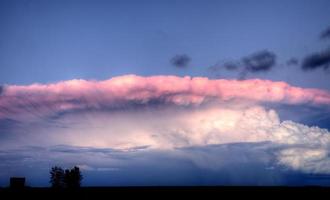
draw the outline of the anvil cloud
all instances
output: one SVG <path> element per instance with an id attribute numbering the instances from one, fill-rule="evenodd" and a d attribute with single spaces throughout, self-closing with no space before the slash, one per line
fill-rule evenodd
<path id="1" fill-rule="evenodd" d="M 4 86 L 0 95 L 0 118 L 14 118 L 20 116 L 49 116 L 57 113 L 89 109 L 103 109 L 120 108 L 134 105 L 159 104 L 172 104 L 181 106 L 198 105 L 212 101 L 224 102 L 238 100 L 250 101 L 260 103 L 306 104 L 315 105 L 330 105 L 330 92 L 318 89 L 308 89 L 292 86 L 284 82 L 277 82 L 256 79 L 250 80 L 228 80 L 224 79 L 212 80 L 202 77 L 153 76 L 149 77 L 144 77 L 133 75 L 126 75 L 112 78 L 104 81 L 84 80 L 72 80 L 49 84 L 35 84 L 23 86 L 13 85 L 8 85 Z"/>
<path id="2" fill-rule="evenodd" d="M 143 149 L 171 151 L 181 148 L 200 147 L 238 143 L 257 143 L 270 142 L 264 149 L 273 153 L 269 156 L 274 158 L 277 164 L 285 166 L 291 169 L 309 173 L 330 173 L 329 161 L 330 135 L 328 130 L 315 127 L 310 127 L 291 121 L 281 121 L 278 114 L 275 110 L 266 108 L 266 103 L 294 105 L 305 105 L 329 108 L 330 102 L 330 92 L 324 90 L 295 87 L 283 82 L 274 82 L 267 80 L 212 80 L 201 77 L 153 76 L 149 77 L 142 77 L 134 75 L 128 75 L 113 78 L 103 81 L 70 80 L 51 84 L 34 84 L 25 86 L 7 85 L 3 87 L 0 97 L 0 125 L 1 137 L 0 146 L 5 149 L 17 147 L 36 146 L 48 147 L 59 145 L 64 145 L 76 147 L 81 150 L 86 147 L 101 148 L 109 148 L 120 151 Z M 209 168 L 216 168 L 219 158 L 215 155 L 210 158 Z M 189 154 L 184 155 L 203 167 L 199 157 Z"/>

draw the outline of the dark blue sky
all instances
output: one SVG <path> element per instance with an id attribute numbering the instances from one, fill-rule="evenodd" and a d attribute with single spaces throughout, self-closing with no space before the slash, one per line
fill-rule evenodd
<path id="1" fill-rule="evenodd" d="M 326 79 L 321 69 L 310 73 L 303 73 L 295 67 L 289 67 L 285 65 L 286 61 L 292 57 L 300 59 L 309 54 L 323 49 L 330 43 L 319 39 L 320 33 L 330 25 L 330 1 L 297 0 L 263 1 L 258 0 L 248 1 L 231 1 L 227 0 L 209 1 L 175 1 L 171 0 L 157 1 L 120 1 L 60 0 L 56 1 L 22 0 L 0 0 L 0 84 L 26 84 L 36 82 L 51 82 L 76 78 L 95 79 L 104 79 L 114 76 L 133 73 L 143 75 L 169 74 L 213 77 L 208 68 L 216 63 L 239 59 L 264 49 L 274 52 L 277 57 L 276 70 L 270 73 L 253 74 L 249 76 L 277 80 L 283 80 L 295 85 L 325 88 L 329 88 Z M 186 54 L 192 59 L 187 69 L 178 69 L 172 66 L 169 60 L 177 54 Z M 220 77 L 231 78 L 237 78 L 237 74 L 229 72 L 222 72 Z"/>

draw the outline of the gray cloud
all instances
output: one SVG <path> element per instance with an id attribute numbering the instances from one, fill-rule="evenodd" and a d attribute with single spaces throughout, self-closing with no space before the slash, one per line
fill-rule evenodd
<path id="1" fill-rule="evenodd" d="M 312 70 L 316 69 L 323 68 L 324 70 L 329 68 L 330 66 L 330 48 L 324 51 L 314 53 L 307 56 L 304 59 L 301 66 L 302 69 L 307 71 L 308 70 Z"/>
<path id="2" fill-rule="evenodd" d="M 228 71 L 237 71 L 238 73 L 239 79 L 245 79 L 246 75 L 249 73 L 254 73 L 270 71 L 276 64 L 276 55 L 272 52 L 267 50 L 263 50 L 254 53 L 248 56 L 244 57 L 239 60 L 235 61 L 229 61 L 222 63 L 218 63 L 208 68 L 209 70 L 213 72 L 213 73 L 218 72 L 224 69 Z"/>
<path id="3" fill-rule="evenodd" d="M 242 59 L 245 69 L 250 72 L 269 71 L 276 63 L 276 56 L 274 53 L 267 50 L 262 50 L 264 51 L 257 52 L 249 56 Z"/>
<path id="4" fill-rule="evenodd" d="M 323 31 L 320 35 L 320 39 L 330 39 L 330 27 L 327 28 L 327 29 Z"/>
<path id="5" fill-rule="evenodd" d="M 230 71 L 235 71 L 239 70 L 240 66 L 241 67 L 239 62 L 229 61 L 231 62 L 218 62 L 215 64 L 209 67 L 208 68 L 209 71 L 211 71 L 213 76 L 218 77 L 221 75 L 221 70 L 224 69 Z"/>
<path id="6" fill-rule="evenodd" d="M 181 55 L 176 55 L 170 60 L 171 64 L 178 68 L 184 68 L 188 67 L 188 65 L 191 60 L 191 59 L 188 55 L 184 54 L 179 54 Z"/>
<path id="7" fill-rule="evenodd" d="M 223 65 L 226 70 L 238 70 L 240 66 L 239 67 L 239 63 L 231 62 L 225 62 L 227 63 L 223 63 L 225 64 Z"/>
<path id="8" fill-rule="evenodd" d="M 286 63 L 288 66 L 297 65 L 299 64 L 299 60 L 298 59 L 293 57 L 294 58 L 290 58 L 289 61 L 288 59 Z"/>

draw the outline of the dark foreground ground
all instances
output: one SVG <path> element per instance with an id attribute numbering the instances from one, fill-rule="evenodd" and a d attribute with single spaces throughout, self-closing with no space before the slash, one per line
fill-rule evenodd
<path id="1" fill-rule="evenodd" d="M 28 188 L 20 189 L 0 188 L 0 200 L 3 196 L 8 198 L 17 196 L 24 197 L 24 199 L 28 199 L 31 197 L 41 197 L 44 199 L 62 197 L 74 197 L 71 199 L 77 199 L 94 198 L 99 196 L 102 197 L 136 197 L 172 197 L 178 195 L 190 195 L 197 197 L 213 196 L 215 195 L 219 197 L 226 196 L 234 197 L 239 196 L 247 197 L 248 196 L 273 197 L 287 196 L 287 195 L 307 197 L 315 197 L 323 194 L 328 196 L 330 193 L 330 187 L 232 187 L 230 186 L 226 187 L 85 187 L 73 190 L 56 190 L 49 188 Z"/>

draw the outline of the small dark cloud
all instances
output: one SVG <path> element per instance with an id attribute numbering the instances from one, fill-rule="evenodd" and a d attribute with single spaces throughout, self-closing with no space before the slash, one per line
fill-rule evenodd
<path id="1" fill-rule="evenodd" d="M 231 71 L 238 70 L 239 68 L 240 67 L 238 63 L 230 62 L 226 62 L 228 63 L 224 63 L 224 65 L 223 65 L 225 69 Z"/>
<path id="2" fill-rule="evenodd" d="M 276 55 L 272 52 L 267 50 L 263 50 L 258 52 L 257 52 L 250 55 L 242 58 L 239 60 L 230 61 L 222 63 L 218 63 L 208 68 L 208 69 L 214 73 L 216 73 L 224 69 L 228 71 L 237 71 L 238 73 L 238 79 L 242 80 L 246 77 L 248 73 L 255 73 L 263 71 L 268 71 L 272 69 L 275 65 L 276 63 Z"/>
<path id="3" fill-rule="evenodd" d="M 213 65 L 209 67 L 208 66 L 208 70 L 209 70 L 213 72 L 217 72 L 221 70 L 223 66 L 221 65 L 223 64 L 217 63 Z"/>
<path id="4" fill-rule="evenodd" d="M 320 38 L 321 39 L 330 39 L 330 27 L 329 27 L 321 33 Z"/>
<path id="5" fill-rule="evenodd" d="M 181 55 L 176 55 L 170 60 L 171 64 L 178 68 L 186 68 L 191 60 L 191 59 L 188 55 L 184 54 L 179 54 Z"/>
<path id="6" fill-rule="evenodd" d="M 286 64 L 289 66 L 296 65 L 297 65 L 299 64 L 299 60 L 296 58 L 289 58 L 291 59 L 287 60 Z"/>
<path id="7" fill-rule="evenodd" d="M 0 96 L 4 91 L 4 86 L 0 85 Z"/>
<path id="8" fill-rule="evenodd" d="M 218 72 L 222 70 L 223 69 L 230 71 L 236 71 L 240 69 L 242 67 L 240 62 L 236 61 L 229 61 L 227 62 L 219 62 L 209 67 L 208 70 L 212 71 L 213 72 Z"/>
<path id="9" fill-rule="evenodd" d="M 303 61 L 301 66 L 303 70 L 312 70 L 316 69 L 323 68 L 324 70 L 329 68 L 330 66 L 330 48 L 326 50 L 321 52 L 317 52 L 309 55 L 305 57 Z"/>
<path id="10" fill-rule="evenodd" d="M 269 71 L 276 63 L 276 55 L 273 53 L 267 50 L 262 50 L 264 51 L 257 52 L 249 56 L 242 59 L 243 62 L 245 66 L 244 66 L 247 71 L 250 72 Z"/>

